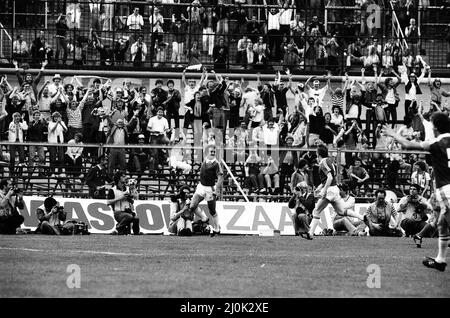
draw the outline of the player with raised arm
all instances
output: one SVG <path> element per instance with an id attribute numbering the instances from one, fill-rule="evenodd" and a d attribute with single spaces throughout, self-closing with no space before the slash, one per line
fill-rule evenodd
<path id="1" fill-rule="evenodd" d="M 438 222 L 439 239 L 438 246 L 438 254 L 436 258 L 427 257 L 423 260 L 423 264 L 427 267 L 436 269 L 440 271 L 445 271 L 447 250 L 450 239 L 450 201 L 450 118 L 445 113 L 437 112 L 432 115 L 431 119 L 433 126 L 434 133 L 436 138 L 432 140 L 420 142 L 410 141 L 386 126 L 382 129 L 384 134 L 393 138 L 406 149 L 415 150 L 420 150 L 429 151 L 431 155 L 436 185 L 436 200 L 440 207 L 441 211 Z"/>
<path id="2" fill-rule="evenodd" d="M 221 165 L 216 157 L 216 149 L 215 145 L 210 145 L 206 147 L 205 153 L 207 154 L 204 162 L 202 164 L 200 170 L 200 183 L 198 184 L 190 205 L 190 209 L 192 214 L 196 211 L 199 204 L 204 198 L 207 202 L 208 208 L 214 222 L 213 229 L 210 233 L 210 236 L 214 236 L 220 233 L 219 218 L 216 209 L 216 197 L 221 193 L 223 182 L 223 171 Z"/>
<path id="3" fill-rule="evenodd" d="M 312 240 L 315 229 L 319 223 L 320 218 L 320 214 L 330 203 L 338 215 L 354 217 L 359 219 L 364 220 L 362 215 L 353 211 L 345 209 L 344 201 L 340 195 L 340 190 L 337 185 L 336 176 L 337 171 L 332 159 L 328 155 L 328 149 L 323 145 L 319 145 L 316 151 L 317 153 L 317 159 L 319 163 L 319 172 L 321 183 L 315 190 L 315 196 L 320 197 L 313 211 L 313 219 L 310 225 L 310 229 L 305 238 Z"/>

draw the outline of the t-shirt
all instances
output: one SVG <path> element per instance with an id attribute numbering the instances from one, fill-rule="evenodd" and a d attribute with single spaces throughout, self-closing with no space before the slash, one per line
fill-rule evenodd
<path id="1" fill-rule="evenodd" d="M 328 173 L 332 173 L 332 181 L 330 185 L 330 186 L 334 186 L 337 184 L 336 181 L 336 168 L 331 158 L 327 157 L 322 159 L 319 164 L 319 175 L 321 183 L 321 184 L 325 184 L 327 180 L 327 177 Z"/>
<path id="2" fill-rule="evenodd" d="M 157 115 L 153 117 L 151 117 L 148 123 L 148 127 L 147 125 L 148 130 L 152 130 L 157 131 L 162 133 L 166 132 L 164 131 L 169 128 L 168 122 L 166 118 L 162 116 L 160 120 Z"/>
<path id="3" fill-rule="evenodd" d="M 223 174 L 221 167 L 217 160 L 215 158 L 212 162 L 207 159 L 203 163 L 200 170 L 200 181 L 203 186 L 214 186 L 217 178 L 219 175 Z"/>
<path id="4" fill-rule="evenodd" d="M 437 188 L 440 188 L 446 185 L 450 184 L 450 150 L 449 152 L 450 144 L 450 133 L 440 134 L 436 139 L 429 141 L 425 141 L 421 143 L 423 148 L 430 151 L 432 160 L 432 164 L 434 172 L 436 185 Z"/>

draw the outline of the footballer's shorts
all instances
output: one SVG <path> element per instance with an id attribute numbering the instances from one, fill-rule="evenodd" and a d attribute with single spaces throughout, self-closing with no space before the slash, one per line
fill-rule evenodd
<path id="1" fill-rule="evenodd" d="M 336 202 L 342 199 L 340 195 L 340 190 L 338 186 L 329 186 L 325 195 L 325 199 L 326 199 L 331 203 Z"/>
<path id="2" fill-rule="evenodd" d="M 212 201 L 215 199 L 214 192 L 214 187 L 212 186 L 205 186 L 200 183 L 197 186 L 195 193 L 196 194 L 202 197 L 207 201 Z"/>
<path id="3" fill-rule="evenodd" d="M 449 215 L 450 214 L 449 209 L 450 211 L 450 184 L 436 189 L 436 201 L 440 208 L 440 213 Z"/>

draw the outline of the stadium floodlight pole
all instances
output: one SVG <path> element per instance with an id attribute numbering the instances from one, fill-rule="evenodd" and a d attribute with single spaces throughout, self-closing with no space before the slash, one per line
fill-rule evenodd
<path id="1" fill-rule="evenodd" d="M 246 201 L 246 202 L 250 202 L 247 196 L 244 192 L 231 170 L 223 159 L 221 159 L 222 164 L 224 165 L 230 175 L 232 179 L 235 183 L 238 189 Z"/>

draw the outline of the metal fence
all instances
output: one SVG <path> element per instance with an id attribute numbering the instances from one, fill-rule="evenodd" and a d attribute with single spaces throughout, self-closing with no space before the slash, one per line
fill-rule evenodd
<path id="1" fill-rule="evenodd" d="M 235 147 L 220 145 L 217 155 L 219 159 L 226 167 L 224 189 L 221 199 L 226 200 L 247 199 L 257 200 L 261 199 L 282 202 L 289 201 L 291 176 L 296 167 L 287 167 L 280 158 L 282 153 L 288 151 L 295 152 L 299 158 L 309 153 L 315 153 L 315 148 L 281 147 Z M 371 196 L 376 189 L 382 188 L 392 191 L 400 196 L 408 193 L 415 161 L 430 162 L 426 152 L 414 151 L 395 151 L 383 149 L 370 150 L 359 147 L 352 149 L 329 147 L 329 154 L 335 161 L 337 169 L 336 177 L 339 183 L 348 183 L 360 200 Z M 32 159 L 29 164 L 21 165 L 0 160 L 0 178 L 13 178 L 15 183 L 28 195 L 49 194 L 71 197 L 89 197 L 89 189 L 80 174 L 86 175 L 91 167 L 96 166 L 95 158 L 85 155 L 90 151 L 107 153 L 112 150 L 120 150 L 127 156 L 127 162 L 133 161 L 133 149 L 146 149 L 150 153 L 164 150 L 168 153 L 179 148 L 162 145 L 127 145 L 123 146 L 104 144 L 83 144 L 84 153 L 80 167 L 75 169 L 63 162 L 49 157 L 45 163 Z M 186 155 L 184 160 L 192 165 L 192 170 L 187 174 L 166 164 L 158 169 L 143 168 L 139 173 L 131 165 L 124 168 L 132 176 L 137 177 L 140 194 L 146 198 L 167 199 L 182 185 L 186 184 L 194 190 L 199 180 L 199 167 L 204 158 L 203 146 L 186 146 L 183 150 Z M 245 162 L 252 151 L 262 158 L 261 167 L 267 166 L 269 156 L 274 160 L 279 178 L 279 187 L 284 190 L 274 196 L 269 193 L 261 194 L 252 193 L 245 170 Z M 47 152 L 56 147 L 62 151 L 71 144 L 60 144 L 56 146 L 46 143 L 25 142 L 27 143 L 3 143 L 3 153 L 9 152 L 12 146 L 24 148 L 25 156 L 21 160 L 28 162 L 28 146 L 44 146 Z M 361 159 L 370 176 L 364 184 L 358 184 L 352 179 L 347 168 L 353 164 L 356 157 Z M 312 164 L 306 171 L 314 188 L 319 183 L 317 166 Z M 429 182 L 424 195 L 429 196 L 433 190 L 433 182 Z M 115 166 L 111 172 L 121 168 Z M 272 188 L 275 181 L 272 174 Z M 194 159 L 194 151 L 198 155 Z M 433 174 L 431 169 L 426 171 Z"/>
<path id="2" fill-rule="evenodd" d="M 362 40 L 363 56 L 374 42 L 383 50 L 387 43 L 405 41 L 400 32 L 394 33 L 395 27 L 404 30 L 405 19 L 414 16 L 436 32 L 424 32 L 419 46 L 425 50 L 432 69 L 444 69 L 448 63 L 449 40 L 445 35 L 443 22 L 432 24 L 428 21 L 446 21 L 449 10 L 422 9 L 405 16 L 402 10 L 396 10 L 396 20 L 391 7 L 382 5 L 376 11 L 358 7 L 328 6 L 319 10 L 300 7 L 295 8 L 292 17 L 300 21 L 300 27 L 296 29 L 281 25 L 279 33 L 268 30 L 267 15 L 271 5 L 266 6 L 258 4 L 236 6 L 227 4 L 221 10 L 216 6 L 210 8 L 217 13 L 217 26 L 214 33 L 210 33 L 201 23 L 199 7 L 190 3 L 158 4 L 143 2 L 101 2 L 41 1 L 7 1 L 10 5 L 9 10 L 0 11 L 0 22 L 4 25 L 3 29 L 15 40 L 21 33 L 31 52 L 32 44 L 42 30 L 47 44 L 52 50 L 48 56 L 56 65 L 56 52 L 59 58 L 59 66 L 67 47 L 67 65 L 71 68 L 94 68 L 112 63 L 116 67 L 160 68 L 165 69 L 199 63 L 221 70 L 248 69 L 261 71 L 291 67 L 294 72 L 331 70 L 338 74 L 355 67 L 360 68 L 358 61 L 349 61 L 348 47 L 359 36 Z M 57 42 L 55 22 L 61 12 L 67 18 L 69 29 L 66 43 Z M 141 34 L 147 53 L 142 63 L 134 64 L 132 60 L 131 49 Z M 130 30 L 126 21 L 136 6 L 145 24 L 138 30 Z M 157 28 L 151 25 L 152 11 L 158 7 L 163 18 L 162 29 L 156 33 Z M 3 63 L 10 62 L 13 57 L 11 42 L 3 43 Z M 260 35 L 264 44 L 260 46 L 266 58 L 255 58 L 258 54 L 247 53 L 246 47 L 257 50 Z M 289 43 L 298 49 L 299 58 L 285 55 Z M 23 60 L 37 64 L 42 57 L 36 54 Z M 255 17 L 255 28 L 248 27 L 249 23 L 243 21 L 245 15 L 250 20 Z M 174 29 L 176 19 L 182 16 L 181 31 Z M 318 27 L 323 33 L 311 32 L 312 27 Z M 218 46 L 219 38 L 223 38 L 223 46 Z M 320 23 L 312 18 L 318 14 Z M 383 51 L 378 54 L 381 63 Z M 370 18 L 375 12 L 378 18 Z M 8 44 L 11 50 L 4 49 Z M 125 50 L 123 56 L 118 52 Z M 247 35 L 247 42 L 242 40 Z M 336 44 L 331 41 L 334 37 Z"/>

